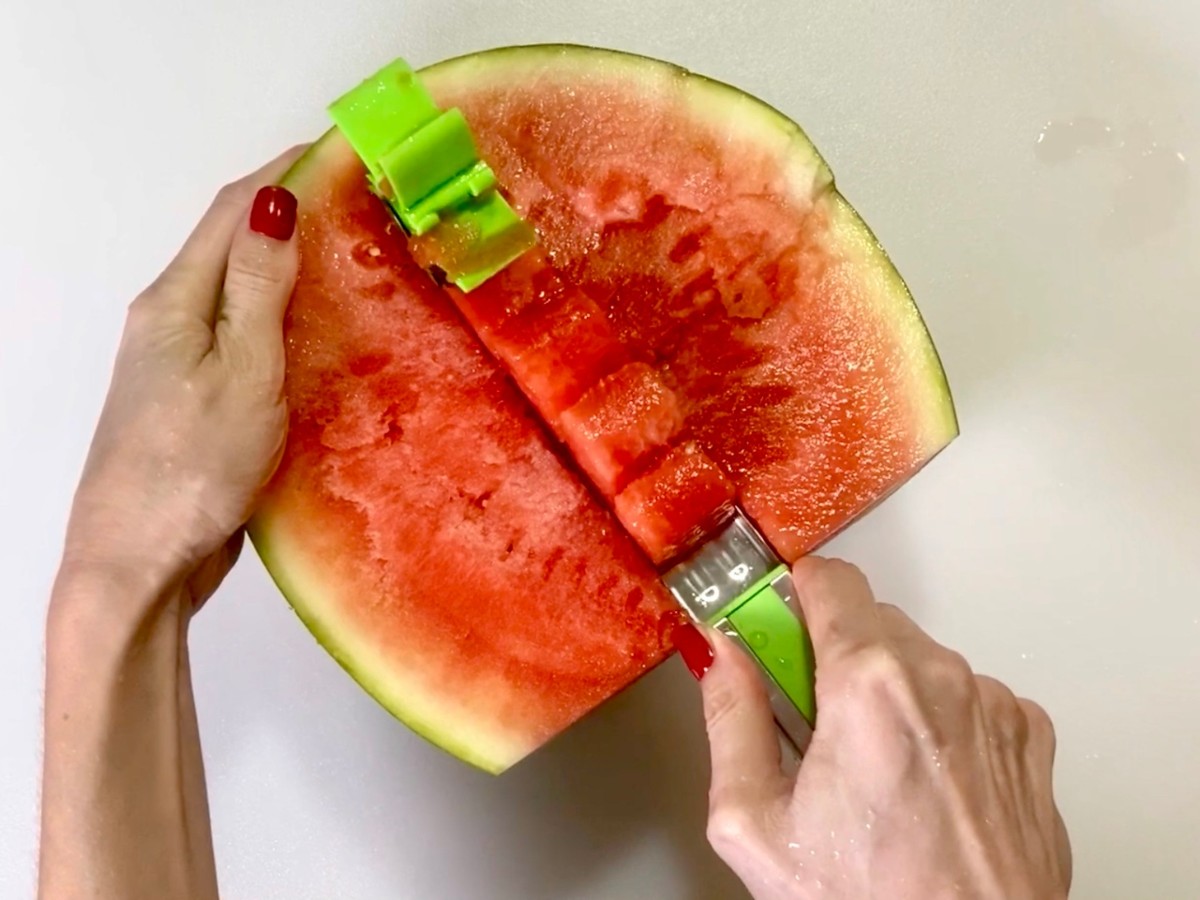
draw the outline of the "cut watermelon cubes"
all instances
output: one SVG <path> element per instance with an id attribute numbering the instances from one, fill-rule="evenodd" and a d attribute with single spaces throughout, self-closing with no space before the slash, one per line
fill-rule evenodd
<path id="1" fill-rule="evenodd" d="M 495 327 L 486 337 L 490 349 L 505 363 L 517 382 L 551 423 L 556 425 L 560 415 L 603 377 L 621 366 L 628 357 L 604 313 L 597 304 L 578 290 L 565 290 L 546 303 L 532 302 L 515 315 Z"/>
<path id="2" fill-rule="evenodd" d="M 576 459 L 604 494 L 612 498 L 624 487 L 632 470 L 652 452 L 667 445 L 683 427 L 683 415 L 677 396 L 647 363 L 636 362 L 627 365 L 598 383 L 561 416 L 561 429 Z"/>
<path id="3" fill-rule="evenodd" d="M 634 482 L 616 497 L 615 506 L 618 517 L 643 549 L 656 564 L 665 564 L 684 552 L 718 526 L 727 513 L 731 512 L 736 498 L 736 488 L 716 463 L 693 442 L 687 442 L 671 450 L 656 468 Z"/>

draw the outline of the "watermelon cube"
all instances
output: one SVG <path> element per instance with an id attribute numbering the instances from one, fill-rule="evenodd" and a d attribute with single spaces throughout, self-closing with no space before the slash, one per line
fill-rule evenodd
<path id="1" fill-rule="evenodd" d="M 651 366 L 640 361 L 627 365 L 605 378 L 584 394 L 578 402 L 563 413 L 560 424 L 562 433 L 576 460 L 606 496 L 613 497 L 623 488 L 636 464 L 657 448 L 666 446 L 683 426 L 683 415 L 678 398 Z"/>
<path id="2" fill-rule="evenodd" d="M 736 489 L 718 465 L 693 442 L 687 442 L 672 449 L 653 470 L 633 482 L 616 497 L 614 504 L 618 518 L 652 561 L 660 565 L 680 556 L 706 535 L 731 512 L 736 498 Z"/>
<path id="3" fill-rule="evenodd" d="M 490 336 L 489 347 L 507 366 L 518 383 L 546 418 L 556 425 L 563 410 L 575 404 L 588 389 L 628 360 L 628 355 L 600 307 L 580 291 L 569 288 L 547 305 L 531 304 L 496 328 Z"/>
<path id="4" fill-rule="evenodd" d="M 560 302 L 566 289 L 562 279 L 555 273 L 541 248 L 535 248 L 522 256 L 505 269 L 469 293 L 465 293 L 452 286 L 447 287 L 447 292 L 475 332 L 488 344 L 488 338 L 502 325 L 521 313 L 532 314 L 540 307 L 545 308 Z"/>

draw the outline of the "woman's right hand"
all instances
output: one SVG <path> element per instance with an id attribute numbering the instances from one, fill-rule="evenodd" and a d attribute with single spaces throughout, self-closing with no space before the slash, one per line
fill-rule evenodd
<path id="1" fill-rule="evenodd" d="M 891 900 L 951 898 L 1065 898 L 1070 887 L 1072 863 L 1068 837 L 1052 793 L 1055 734 L 1047 713 L 994 679 L 975 675 L 963 657 L 937 644 L 897 608 L 877 602 L 860 571 L 842 562 L 807 559 L 796 567 L 794 577 L 817 657 L 818 727 L 796 776 L 785 776 L 776 729 L 758 671 L 722 634 L 710 632 L 716 658 L 699 645 L 682 648 L 694 674 L 711 664 L 701 682 L 712 756 L 709 840 L 758 900 L 883 897 Z"/>

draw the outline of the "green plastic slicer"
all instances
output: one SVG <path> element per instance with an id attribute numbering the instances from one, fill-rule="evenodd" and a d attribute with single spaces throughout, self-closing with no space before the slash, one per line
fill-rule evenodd
<path id="1" fill-rule="evenodd" d="M 668 571 L 662 578 L 679 602 L 698 621 L 717 628 L 730 637 L 757 662 L 766 679 L 775 719 L 800 754 L 805 752 L 811 739 L 816 719 L 814 655 L 790 572 L 750 521 L 739 511 L 721 532 L 704 543 L 691 556 Z"/>
<path id="2" fill-rule="evenodd" d="M 471 291 L 513 262 L 536 244 L 536 234 L 499 193 L 494 172 L 480 157 L 472 134 L 460 109 L 441 111 L 406 61 L 397 59 L 336 101 L 329 109 L 332 120 L 366 166 L 371 190 L 386 203 L 409 237 L 421 239 L 430 263 L 463 291 Z"/>
<path id="3" fill-rule="evenodd" d="M 441 111 L 406 62 L 398 59 L 335 102 L 329 110 L 334 122 L 366 166 L 371 190 L 383 199 L 412 241 L 423 241 L 428 257 L 460 290 L 471 291 L 536 245 L 536 234 L 498 192 L 495 174 L 480 157 L 468 124 L 459 110 Z M 766 677 L 776 721 L 801 754 L 807 749 L 815 722 L 814 656 L 788 570 L 744 514 L 739 514 L 690 556 L 663 575 L 663 581 L 694 619 L 721 629 L 755 659 Z"/>

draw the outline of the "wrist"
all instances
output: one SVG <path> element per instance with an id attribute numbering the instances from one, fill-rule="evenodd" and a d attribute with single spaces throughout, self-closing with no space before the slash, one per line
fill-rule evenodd
<path id="1" fill-rule="evenodd" d="M 94 464 L 95 471 L 86 472 L 74 497 L 66 535 L 62 571 L 92 579 L 97 576 L 145 591 L 186 580 L 205 559 L 229 538 L 208 515 L 200 513 L 202 486 L 177 487 L 170 481 L 165 488 L 160 479 L 109 471 L 105 466 Z M 156 486 L 145 487 L 146 480 Z"/>
<path id="2" fill-rule="evenodd" d="M 47 652 L 52 653 L 62 644 L 93 656 L 119 656 L 137 644 L 151 639 L 164 630 L 182 634 L 180 625 L 185 624 L 189 606 L 184 586 L 187 571 L 157 564 L 114 559 L 86 559 L 65 555 L 50 597 L 47 624 Z"/>

